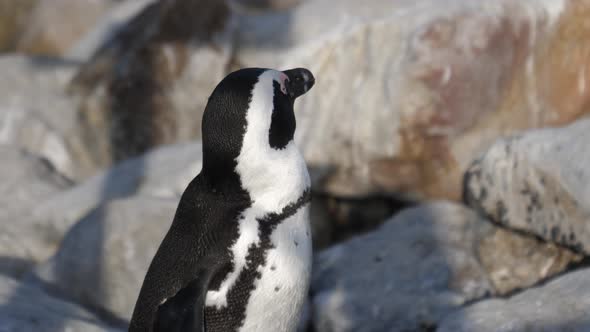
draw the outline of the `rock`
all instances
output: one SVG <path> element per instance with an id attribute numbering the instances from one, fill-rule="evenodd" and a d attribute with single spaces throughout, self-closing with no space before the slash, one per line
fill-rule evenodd
<path id="1" fill-rule="evenodd" d="M 71 150 L 68 143 L 72 129 L 75 125 L 75 102 L 65 94 L 64 88 L 75 72 L 77 65 L 73 63 L 55 59 L 16 55 L 10 56 L 0 56 L 0 144 L 17 146 L 37 155 L 42 156 L 48 160 L 63 174 L 73 179 L 78 179 L 76 161 L 78 157 Z"/>
<path id="2" fill-rule="evenodd" d="M 126 0 L 112 5 L 108 11 L 102 15 L 99 22 L 66 52 L 65 57 L 69 59 L 74 59 L 84 61 L 88 61 L 92 55 L 98 52 L 101 45 L 107 44 L 109 40 L 115 36 L 118 31 L 134 17 L 148 6 L 157 0 Z"/>
<path id="3" fill-rule="evenodd" d="M 462 175 L 474 158 L 493 143 L 497 137 L 523 129 L 568 123 L 587 113 L 590 91 L 584 83 L 590 79 L 590 39 L 584 37 L 590 32 L 585 20 L 590 9 L 589 1 L 554 0 L 496 1 L 492 3 L 483 1 L 397 1 L 394 6 L 387 0 L 366 1 L 361 5 L 355 0 L 340 0 L 337 7 L 330 0 L 309 0 L 287 12 L 241 16 L 237 41 L 235 63 L 241 66 L 252 66 L 262 63 L 270 67 L 285 68 L 297 66 L 309 67 L 317 78 L 316 88 L 298 104 L 298 130 L 296 138 L 311 166 L 333 168 L 332 172 L 324 179 L 322 190 L 342 196 L 361 196 L 367 193 L 403 192 L 415 198 L 439 197 L 460 200 Z"/>
<path id="4" fill-rule="evenodd" d="M 102 205 L 80 221 L 68 232 L 55 256 L 35 270 L 36 276 L 52 291 L 57 291 L 76 302 L 99 311 L 104 311 L 126 320 L 130 319 L 146 271 L 156 251 L 171 223 L 178 203 L 178 199 L 165 199 L 138 197 L 113 201 Z"/>
<path id="5" fill-rule="evenodd" d="M 302 2 L 302 0 L 228 0 L 229 4 L 235 6 L 237 10 L 251 10 L 262 11 L 275 10 L 273 11 L 285 10 L 294 7 Z"/>
<path id="6" fill-rule="evenodd" d="M 141 157 L 126 161 L 72 188 L 40 202 L 25 213 L 18 215 L 18 223 L 11 222 L 3 224 L 1 235 L 3 251 L 1 255 L 28 262 L 43 262 L 55 253 L 65 234 L 74 224 L 104 202 L 114 199 L 128 197 L 135 194 L 147 196 L 177 199 L 190 181 L 200 170 L 201 164 L 200 160 L 201 150 L 199 142 L 159 148 Z"/>
<path id="7" fill-rule="evenodd" d="M 502 228 L 498 227 L 479 240 L 477 251 L 477 255 L 496 291 L 495 295 L 506 295 L 534 285 L 569 268 L 573 264 L 579 263 L 583 257 L 571 251 L 551 243 L 548 243 L 533 237 L 519 235 Z"/>
<path id="8" fill-rule="evenodd" d="M 87 32 L 91 29 L 115 2 L 114 0 L 89 0 L 85 1 L 73 0 L 54 0 L 52 1 L 39 1 L 33 9 L 16 42 L 16 51 L 22 53 L 51 56 L 61 56 Z M 64 18 L 64 13 L 67 13 L 67 18 Z"/>
<path id="9" fill-rule="evenodd" d="M 52 165 L 45 160 L 32 155 L 16 148 L 7 146 L 0 145 L 0 159 L 3 161 L 0 164 L 0 215 L 6 215 L 17 212 L 20 213 L 35 207 L 42 201 L 54 196 L 72 185 L 70 181 L 56 172 Z"/>
<path id="10" fill-rule="evenodd" d="M 31 249 L 27 246 L 31 235 L 18 231 L 22 225 L 19 218 L 30 210 L 38 206 L 40 202 L 60 193 L 70 186 L 71 182 L 55 172 L 54 168 L 46 161 L 15 148 L 0 145 L 0 189 L 0 273 L 18 276 L 31 267 L 31 263 L 28 259 L 28 253 Z"/>
<path id="11" fill-rule="evenodd" d="M 590 270 L 585 269 L 562 276 L 542 286 L 527 290 L 508 299 L 497 299 L 485 300 L 457 311 L 444 319 L 436 331 L 443 332 L 469 332 L 473 331 L 484 332 L 545 332 L 558 331 L 581 332 L 590 330 L 590 323 L 587 318 L 587 314 L 590 309 Z"/>
<path id="12" fill-rule="evenodd" d="M 530 233 L 550 241 L 573 248 L 586 254 L 590 253 L 590 232 L 587 227 L 590 216 L 590 174 L 587 170 L 590 165 L 590 147 L 586 143 L 590 138 L 590 120 L 586 119 L 577 122 L 567 127 L 532 131 L 497 142 L 479 159 L 468 170 L 465 177 L 465 195 L 467 203 L 495 221 L 511 228 Z"/>
<path id="13" fill-rule="evenodd" d="M 39 289 L 0 275 L 0 331 L 28 331 L 51 332 L 60 331 L 83 332 L 108 332 L 123 331 L 108 326 L 100 322 L 97 317 L 77 305 L 49 296 Z"/>
<path id="14" fill-rule="evenodd" d="M 211 91 L 224 76 L 231 54 L 229 42 L 230 34 L 229 11 L 224 1 L 210 0 L 154 1 L 123 27 L 118 30 L 80 70 L 71 84 L 71 91 L 82 100 L 78 108 L 81 140 L 78 144 L 80 153 L 85 154 L 82 169 L 89 175 L 115 162 L 139 155 L 155 146 L 178 141 L 185 141 L 200 136 L 201 115 Z"/>
<path id="15" fill-rule="evenodd" d="M 316 255 L 312 280 L 313 325 L 317 331 L 409 331 L 433 329 L 443 317 L 469 302 L 491 295 L 502 294 L 520 287 L 527 286 L 562 270 L 569 260 L 580 259 L 570 253 L 562 252 L 558 260 L 550 256 L 563 249 L 555 248 L 549 249 L 540 241 L 503 231 L 477 216 L 474 212 L 462 206 L 447 202 L 436 202 L 403 211 L 388 221 L 375 231 L 330 248 Z M 547 267 L 548 260 L 556 260 L 555 266 Z M 507 271 L 500 278 L 497 271 Z M 543 260 L 537 257 L 545 254 L 549 255 Z M 508 253 L 513 248 L 518 248 L 514 252 Z M 500 252 L 494 256 L 494 249 Z"/>
<path id="16" fill-rule="evenodd" d="M 0 0 L 0 52 L 9 52 L 14 50 L 18 37 L 28 22 L 32 10 L 39 1 L 37 0 L 21 0 L 17 2 L 10 0 Z"/>

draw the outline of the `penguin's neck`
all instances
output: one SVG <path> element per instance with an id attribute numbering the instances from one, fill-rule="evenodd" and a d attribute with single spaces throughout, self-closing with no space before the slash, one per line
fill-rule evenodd
<path id="1" fill-rule="evenodd" d="M 267 213 L 280 213 L 282 209 L 298 200 L 310 186 L 310 180 L 307 168 L 304 160 L 293 141 L 290 141 L 284 149 L 274 149 L 269 146 L 262 147 L 258 146 L 252 148 L 246 145 L 242 149 L 237 159 L 236 172 L 240 179 L 241 187 L 249 194 L 253 207 Z"/>

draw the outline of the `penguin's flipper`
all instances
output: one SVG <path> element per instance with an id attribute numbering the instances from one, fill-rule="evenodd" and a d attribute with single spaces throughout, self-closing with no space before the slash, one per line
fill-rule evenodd
<path id="1" fill-rule="evenodd" d="M 179 290 L 177 294 L 167 300 L 158 307 L 154 324 L 154 332 L 164 331 L 175 332 L 204 332 L 204 307 L 206 291 L 206 282 L 203 282 L 202 278 L 197 278 L 183 288 Z M 201 275 L 207 279 L 206 275 Z"/>

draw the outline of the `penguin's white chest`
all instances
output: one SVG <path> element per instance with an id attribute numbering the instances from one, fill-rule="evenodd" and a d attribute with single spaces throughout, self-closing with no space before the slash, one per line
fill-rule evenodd
<path id="1" fill-rule="evenodd" d="M 259 267 L 260 278 L 255 281 L 255 287 L 246 306 L 245 319 L 240 331 L 280 331 L 290 332 L 295 330 L 300 318 L 300 314 L 308 292 L 312 260 L 312 249 L 311 234 L 309 222 L 309 204 L 305 204 L 294 214 L 281 222 L 272 233 L 270 237 L 272 248 L 267 251 L 265 263 Z"/>

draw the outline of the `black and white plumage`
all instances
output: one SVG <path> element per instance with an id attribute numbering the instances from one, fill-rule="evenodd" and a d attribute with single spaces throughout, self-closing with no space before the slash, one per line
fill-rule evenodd
<path id="1" fill-rule="evenodd" d="M 190 183 L 183 194 L 170 229 L 160 246 L 148 270 L 136 304 L 129 328 L 130 332 L 141 331 L 293 331 L 296 327 L 308 288 L 311 269 L 311 235 L 309 225 L 310 180 L 305 163 L 293 141 L 295 129 L 294 101 L 314 85 L 313 75 L 307 69 L 291 69 L 283 72 L 269 69 L 249 68 L 230 73 L 216 88 L 210 97 L 203 116 L 202 130 L 203 148 L 203 167 L 200 174 Z"/>

